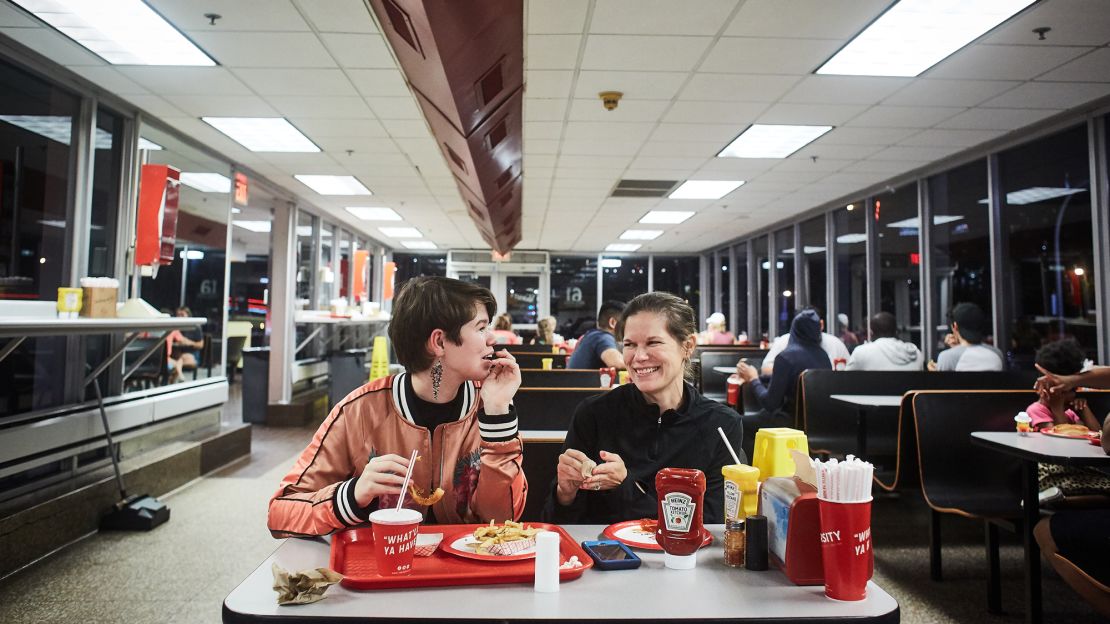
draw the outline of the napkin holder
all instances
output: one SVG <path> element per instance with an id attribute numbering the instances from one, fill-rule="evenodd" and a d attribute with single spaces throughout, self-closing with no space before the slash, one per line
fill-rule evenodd
<path id="1" fill-rule="evenodd" d="M 797 477 L 772 477 L 764 481 L 760 490 L 760 514 L 768 519 L 768 549 L 771 562 L 782 571 L 787 578 L 797 585 L 824 585 L 820 538 L 820 522 L 816 487 Z"/>

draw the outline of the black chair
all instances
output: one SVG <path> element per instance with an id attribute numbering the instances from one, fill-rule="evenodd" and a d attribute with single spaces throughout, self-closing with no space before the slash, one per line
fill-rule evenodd
<path id="1" fill-rule="evenodd" d="M 517 392 L 513 400 L 518 416 L 518 429 L 523 430 L 566 431 L 569 427 L 575 410 L 582 400 L 608 391 L 608 388 L 525 388 L 521 387 Z"/>
<path id="2" fill-rule="evenodd" d="M 170 371 L 168 364 L 166 341 L 160 338 L 150 337 L 136 339 L 126 349 L 123 357 L 126 371 L 137 365 L 131 375 L 124 379 L 124 387 L 134 389 L 147 389 L 168 383 Z M 142 358 L 152 349 L 148 357 Z"/>
<path id="3" fill-rule="evenodd" d="M 537 369 L 527 369 L 521 368 L 521 374 L 522 380 L 521 387 L 532 388 L 587 388 L 600 387 L 600 376 L 598 371 L 594 369 L 555 369 L 551 370 Z"/>
<path id="4" fill-rule="evenodd" d="M 726 351 L 709 351 L 701 353 L 700 362 L 700 377 L 702 394 L 715 401 L 724 402 L 727 394 L 726 381 L 743 355 L 738 352 Z M 715 367 L 725 367 L 731 369 L 728 373 L 716 371 Z"/>
<path id="5" fill-rule="evenodd" d="M 914 427 L 917 437 L 919 472 L 922 492 L 931 510 L 930 535 L 930 572 L 933 580 L 942 580 L 940 514 L 953 514 L 984 521 L 988 564 L 988 609 L 992 614 L 1001 612 L 1001 593 L 999 573 L 998 526 L 1014 531 L 1018 529 L 1022 515 L 1021 503 L 1022 463 L 1018 458 L 999 453 L 992 453 L 972 444 L 970 434 L 975 431 L 1013 431 L 1013 415 L 1037 399 L 1035 391 L 991 391 L 916 391 L 913 399 Z"/>

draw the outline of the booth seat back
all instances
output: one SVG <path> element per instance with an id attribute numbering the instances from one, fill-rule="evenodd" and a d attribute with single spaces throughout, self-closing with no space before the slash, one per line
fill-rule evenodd
<path id="1" fill-rule="evenodd" d="M 521 386 L 532 388 L 587 388 L 600 387 L 600 376 L 598 370 L 592 369 L 555 369 L 551 370 L 535 369 L 522 369 L 521 373 L 522 379 Z"/>
<path id="2" fill-rule="evenodd" d="M 542 388 L 520 387 L 513 400 L 518 416 L 518 428 L 522 431 L 565 431 L 569 428 L 574 412 L 582 400 L 608 391 L 608 388 Z"/>

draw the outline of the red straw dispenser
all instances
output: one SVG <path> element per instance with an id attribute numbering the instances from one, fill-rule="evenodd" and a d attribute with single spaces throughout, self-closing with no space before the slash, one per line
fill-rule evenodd
<path id="1" fill-rule="evenodd" d="M 820 520 L 815 487 L 794 477 L 772 477 L 763 482 L 760 492 L 760 513 L 768 519 L 768 548 L 771 562 L 782 570 L 786 577 L 797 585 L 824 585 L 820 537 Z"/>

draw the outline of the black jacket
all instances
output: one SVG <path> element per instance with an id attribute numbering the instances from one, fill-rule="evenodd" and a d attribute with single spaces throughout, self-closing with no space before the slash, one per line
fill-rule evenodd
<path id="1" fill-rule="evenodd" d="M 831 369 L 829 357 L 821 347 L 821 334 L 820 319 L 813 310 L 801 310 L 792 321 L 788 346 L 775 358 L 769 389 L 758 377 L 751 382 L 751 388 L 761 407 L 768 412 L 782 411 L 791 416 L 794 412 L 794 400 L 798 379 L 802 372 L 809 369 Z"/>
<path id="2" fill-rule="evenodd" d="M 598 492 L 581 490 L 570 506 L 560 506 L 555 497 L 556 483 L 551 486 L 544 511 L 545 521 L 566 524 L 610 524 L 616 522 L 657 516 L 655 474 L 664 467 L 698 468 L 705 473 L 707 486 L 704 502 L 703 521 L 709 524 L 723 523 L 723 478 L 720 467 L 734 463 L 717 430 L 722 428 L 743 462 L 747 461 L 741 449 L 743 434 L 742 422 L 736 412 L 703 396 L 687 383 L 681 408 L 660 413 L 658 406 L 647 403 L 643 395 L 631 382 L 605 394 L 584 400 L 575 412 L 563 449 L 575 448 L 601 465 L 600 450 L 618 454 L 625 463 L 628 475 L 624 482 L 616 489 Z"/>

